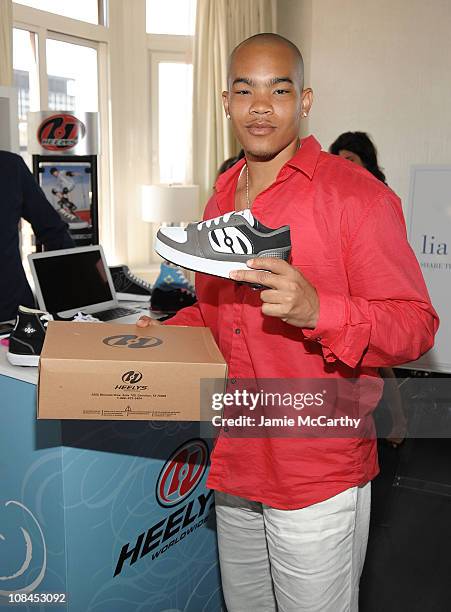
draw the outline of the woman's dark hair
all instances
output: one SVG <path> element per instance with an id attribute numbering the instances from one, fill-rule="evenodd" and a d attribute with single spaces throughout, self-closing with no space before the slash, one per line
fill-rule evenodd
<path id="1" fill-rule="evenodd" d="M 347 150 L 359 156 L 365 168 L 381 181 L 386 184 L 386 178 L 382 170 L 378 165 L 376 148 L 367 134 L 363 132 L 347 132 L 340 135 L 332 144 L 329 149 L 329 152 L 337 156 L 341 150 Z"/>

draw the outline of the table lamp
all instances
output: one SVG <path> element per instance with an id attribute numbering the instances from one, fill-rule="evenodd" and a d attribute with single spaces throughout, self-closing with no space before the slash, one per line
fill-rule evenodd
<path id="1" fill-rule="evenodd" d="M 198 220 L 200 215 L 199 210 L 199 185 L 193 185 L 171 184 L 173 185 L 153 184 L 151 185 L 142 185 L 142 217 L 143 221 L 153 223 L 164 223 L 172 225 L 180 223 Z"/>

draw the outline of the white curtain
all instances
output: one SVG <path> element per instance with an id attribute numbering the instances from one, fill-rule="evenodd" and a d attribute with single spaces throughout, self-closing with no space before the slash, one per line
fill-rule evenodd
<path id="1" fill-rule="evenodd" d="M 12 30 L 13 25 L 12 16 L 12 0 L 0 0 L 0 86 L 6 86 L 8 87 L 12 85 Z"/>
<path id="2" fill-rule="evenodd" d="M 200 185 L 201 201 L 203 206 L 211 193 L 215 181 L 218 168 L 224 160 L 237 153 L 239 146 L 233 137 L 229 123 L 225 117 L 222 104 L 221 94 L 227 87 L 227 64 L 229 55 L 235 46 L 243 40 L 257 33 L 275 31 L 275 0 L 197 0 L 196 32 L 194 51 L 193 124 L 193 168 L 194 182 Z"/>

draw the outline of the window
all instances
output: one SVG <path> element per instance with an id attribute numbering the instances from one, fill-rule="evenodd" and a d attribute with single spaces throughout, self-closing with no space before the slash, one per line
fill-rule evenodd
<path id="1" fill-rule="evenodd" d="M 192 50 L 194 39 L 196 8 L 197 0 L 146 0 L 146 25 L 151 64 L 151 112 L 152 148 L 152 181 L 158 183 L 192 183 L 192 101 L 193 81 Z"/>
<path id="2" fill-rule="evenodd" d="M 12 0 L 15 2 L 23 5 L 64 16 L 95 24 L 99 24 L 99 5 L 98 0 L 24 0 Z"/>
<path id="3" fill-rule="evenodd" d="M 38 111 L 41 107 L 51 110 L 66 110 L 75 112 L 88 111 L 96 112 L 98 108 L 98 87 L 97 48 L 51 39 L 44 40 L 46 49 L 47 81 L 44 75 L 40 74 L 38 58 L 38 37 L 35 32 L 14 28 L 13 33 L 13 68 L 14 84 L 18 92 L 19 140 L 21 154 L 30 166 L 30 160 L 27 151 L 27 112 Z M 48 92 L 47 104 L 40 105 L 40 90 L 46 87 Z"/>
<path id="4" fill-rule="evenodd" d="M 48 110 L 65 110 L 77 112 L 98 111 L 98 85 L 97 62 L 97 49 L 53 39 L 48 39 L 46 43 L 46 52 L 48 83 Z"/>
<path id="5" fill-rule="evenodd" d="M 196 11 L 196 0 L 146 0 L 146 32 L 154 34 L 194 35 Z"/>
<path id="6" fill-rule="evenodd" d="M 19 139 L 20 151 L 25 158 L 28 140 L 27 133 L 27 112 L 39 110 L 39 81 L 38 58 L 38 41 L 35 33 L 25 30 L 13 29 L 13 70 L 14 84 L 17 89 L 18 95 Z"/>
<path id="7" fill-rule="evenodd" d="M 99 108 L 98 92 L 99 88 L 98 78 L 97 43 L 86 43 L 84 38 L 69 37 L 63 33 L 50 33 L 39 23 L 34 24 L 30 18 L 30 29 L 13 28 L 13 57 L 14 83 L 18 91 L 19 138 L 21 155 L 31 169 L 31 156 L 28 152 L 27 113 L 31 111 L 48 110 L 64 110 L 76 112 L 91 111 L 97 112 Z M 20 235 L 22 256 L 25 271 L 29 273 L 27 255 L 35 250 L 33 231 L 28 223 L 22 219 Z"/>
<path id="8" fill-rule="evenodd" d="M 159 182 L 164 183 L 191 183 L 192 125 L 192 90 L 193 72 L 191 64 L 161 61 L 158 65 L 159 113 L 158 137 L 159 143 Z"/>

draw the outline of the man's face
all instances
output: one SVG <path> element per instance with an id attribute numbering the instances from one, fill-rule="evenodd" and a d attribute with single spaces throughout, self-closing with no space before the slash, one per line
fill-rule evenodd
<path id="1" fill-rule="evenodd" d="M 247 155 L 259 159 L 271 159 L 287 147 L 298 137 L 302 112 L 308 112 L 312 99 L 311 89 L 302 92 L 298 66 L 293 52 L 283 44 L 252 44 L 243 46 L 235 54 L 230 68 L 229 91 L 223 93 L 224 110 L 230 114 L 235 133 Z"/>

